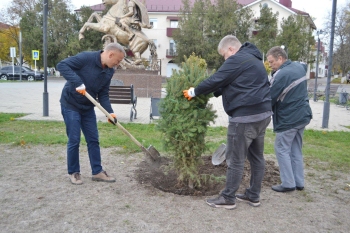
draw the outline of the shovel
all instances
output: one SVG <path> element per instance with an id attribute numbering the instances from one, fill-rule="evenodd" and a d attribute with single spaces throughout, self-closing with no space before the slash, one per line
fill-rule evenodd
<path id="1" fill-rule="evenodd" d="M 118 121 L 115 125 L 125 133 L 136 145 L 140 147 L 143 152 L 154 161 L 157 161 L 160 157 L 160 155 L 158 151 L 151 145 L 146 149 L 143 145 L 132 136 Z M 85 92 L 85 96 L 97 107 L 112 121 L 110 122 L 114 122 L 114 118 L 95 100 L 88 92 Z"/>
<path id="2" fill-rule="evenodd" d="M 220 165 L 225 159 L 226 146 L 223 142 L 217 150 L 216 150 L 212 156 L 212 164 L 215 165 Z"/>

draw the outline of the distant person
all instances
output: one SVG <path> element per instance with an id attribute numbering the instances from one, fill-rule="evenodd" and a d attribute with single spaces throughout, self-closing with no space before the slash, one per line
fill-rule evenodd
<path id="1" fill-rule="evenodd" d="M 276 134 L 274 147 L 279 166 L 280 174 L 281 184 L 272 186 L 272 190 L 279 192 L 285 192 L 304 189 L 304 170 L 302 149 L 304 128 L 309 124 L 312 117 L 312 112 L 309 103 L 307 88 L 306 73 L 307 69 L 306 65 L 298 62 L 292 62 L 288 60 L 286 52 L 278 46 L 270 49 L 266 55 L 269 63 L 274 72 L 271 85 L 271 92 L 273 115 L 273 127 Z"/>
<path id="2" fill-rule="evenodd" d="M 214 92 L 215 97 L 222 95 L 224 109 L 229 117 L 229 122 L 227 135 L 226 156 L 227 169 L 226 178 L 226 188 L 215 198 L 207 199 L 206 202 L 210 207 L 219 207 L 227 209 L 232 209 L 236 208 L 235 200 L 244 201 L 255 207 L 260 206 L 260 194 L 262 182 L 264 176 L 265 160 L 263 155 L 264 147 L 264 138 L 266 129 L 270 122 L 272 113 L 270 91 L 267 72 L 262 61 L 262 55 L 255 45 L 247 42 L 242 45 L 240 41 L 233 35 L 227 35 L 220 42 L 218 46 L 218 52 L 225 60 L 217 72 L 202 82 L 197 87 L 182 91 L 185 97 L 189 100 L 199 95 L 205 95 Z M 251 170 L 250 186 L 246 189 L 244 194 L 236 194 L 241 183 L 246 158 L 250 162 Z"/>
<path id="3" fill-rule="evenodd" d="M 86 139 L 92 174 L 92 180 L 96 181 L 115 182 L 115 178 L 109 176 L 103 169 L 101 165 L 101 158 L 96 117 L 94 109 L 94 105 L 88 98 L 84 96 L 87 91 L 93 98 L 98 97 L 99 102 L 115 119 L 114 125 L 117 120 L 110 103 L 109 96 L 109 87 L 114 70 L 124 58 L 125 52 L 122 46 L 117 43 L 110 43 L 101 51 L 83 52 L 65 59 L 58 63 L 57 68 L 60 73 L 67 81 L 63 88 L 60 101 L 61 105 L 61 110 L 66 126 L 66 132 L 68 137 L 67 150 L 67 165 L 71 183 L 79 185 L 83 183 L 81 179 L 79 157 L 79 151 L 81 132 L 82 131 Z"/>

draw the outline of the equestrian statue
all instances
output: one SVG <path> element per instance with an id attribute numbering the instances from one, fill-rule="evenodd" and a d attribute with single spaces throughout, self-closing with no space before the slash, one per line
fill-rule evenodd
<path id="1" fill-rule="evenodd" d="M 98 13 L 94 12 L 80 30 L 79 33 L 79 40 L 84 38 L 83 32 L 90 29 L 104 33 L 105 35 L 102 40 L 107 39 L 104 43 L 113 42 L 117 42 L 129 48 L 134 55 L 135 60 L 133 61 L 126 60 L 121 65 L 129 68 L 142 67 L 141 55 L 149 46 L 150 52 L 152 55 L 156 54 L 156 47 L 153 41 L 148 39 L 148 37 L 142 32 L 142 28 L 153 28 L 149 23 L 149 19 L 147 9 L 143 3 L 138 0 L 131 0 L 127 3 L 128 0 L 102 0 L 103 4 L 112 6 L 106 14 L 101 17 Z M 160 67 L 154 64 L 151 64 L 151 68 L 154 67 Z M 151 63 L 157 62 L 157 59 L 152 59 Z M 96 19 L 97 23 L 92 23 L 93 19 Z"/>

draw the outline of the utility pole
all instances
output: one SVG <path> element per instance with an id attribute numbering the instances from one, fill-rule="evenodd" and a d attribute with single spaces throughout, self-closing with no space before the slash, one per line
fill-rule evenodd
<path id="1" fill-rule="evenodd" d="M 20 81 L 22 81 L 22 35 L 20 30 L 19 35 L 19 50 L 20 66 Z"/>
<path id="2" fill-rule="evenodd" d="M 47 25 L 48 5 L 48 0 L 43 0 L 44 6 L 43 11 L 43 51 L 44 71 L 44 84 L 43 103 L 43 116 L 49 116 L 48 111 L 48 101 L 47 82 Z"/>
<path id="3" fill-rule="evenodd" d="M 322 124 L 322 128 L 328 128 L 329 116 L 330 107 L 329 98 L 330 85 L 332 72 L 332 66 L 333 50 L 334 38 L 335 22 L 336 10 L 337 0 L 333 0 L 332 15 L 331 34 L 330 42 L 329 57 L 328 67 L 327 84 L 325 92 L 325 96 L 326 98 L 324 104 L 323 115 Z"/>
<path id="4" fill-rule="evenodd" d="M 323 33 L 323 31 L 321 30 L 319 31 L 317 31 L 318 40 L 317 49 L 316 67 L 315 82 L 314 92 L 313 99 L 315 103 L 317 100 L 316 96 L 317 88 L 318 73 L 319 63 L 319 58 L 320 44 L 320 40 L 319 35 Z"/>

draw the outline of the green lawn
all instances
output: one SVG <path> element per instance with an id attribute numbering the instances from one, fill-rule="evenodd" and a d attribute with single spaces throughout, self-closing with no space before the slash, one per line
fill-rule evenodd
<path id="1" fill-rule="evenodd" d="M 65 133 L 65 126 L 63 122 L 41 121 L 31 121 L 17 120 L 15 119 L 24 115 L 22 114 L 12 114 L 0 113 L 0 144 L 13 144 L 14 146 L 33 145 L 40 144 L 47 145 L 60 144 L 65 145 L 67 141 Z M 335 170 L 348 171 L 350 164 L 350 132 L 333 132 L 310 130 L 306 130 L 304 136 L 304 145 L 303 150 L 306 161 L 318 161 L 325 162 L 327 165 L 321 168 Z M 101 147 L 122 147 L 121 153 L 129 154 L 130 153 L 139 152 L 140 148 L 133 142 L 120 130 L 116 126 L 103 122 L 99 122 L 98 124 Z M 122 124 L 132 135 L 146 147 L 153 145 L 161 154 L 165 154 L 162 144 L 162 135 L 156 128 L 156 124 L 140 124 L 131 123 L 127 124 Z M 207 155 L 212 154 L 220 145 L 226 141 L 226 133 L 227 129 L 224 127 L 209 127 L 206 138 L 208 148 Z M 265 141 L 265 154 L 274 154 L 274 149 L 273 145 L 275 136 L 272 130 L 267 130 Z M 85 145 L 85 140 L 82 138 L 81 144 Z"/>

